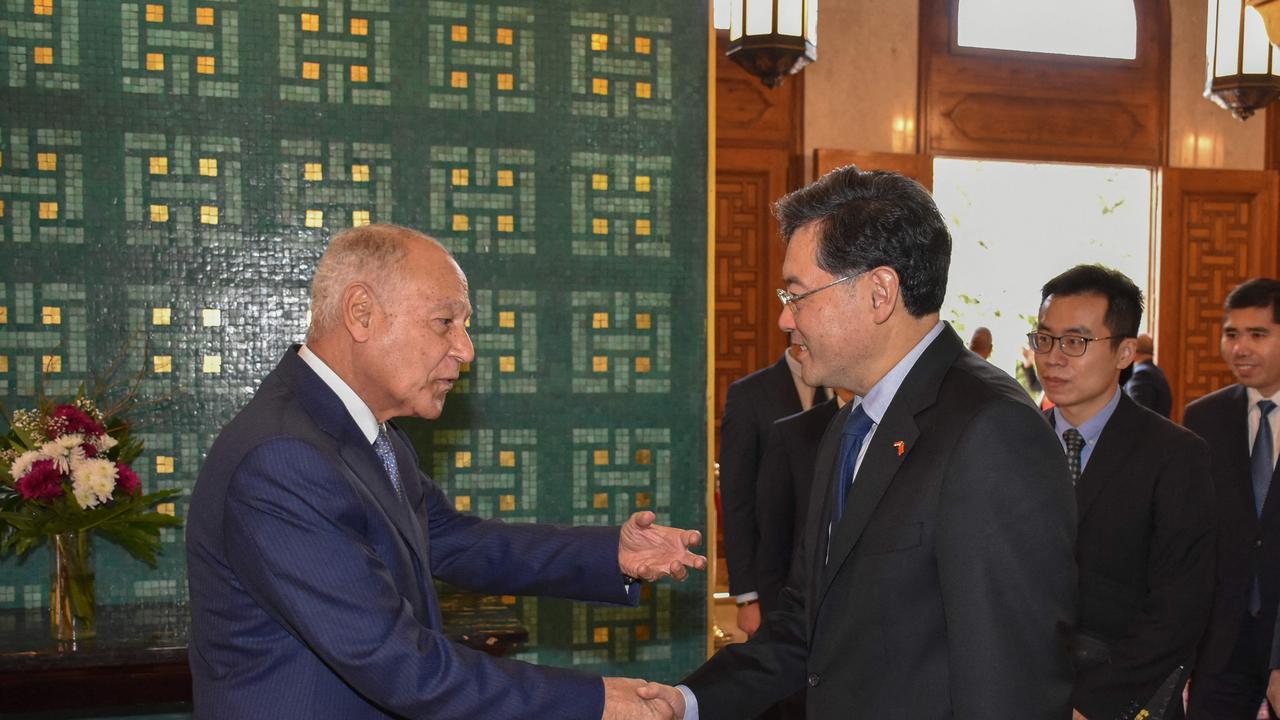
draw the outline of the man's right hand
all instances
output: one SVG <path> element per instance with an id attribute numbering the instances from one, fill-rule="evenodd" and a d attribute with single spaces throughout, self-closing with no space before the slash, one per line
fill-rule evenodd
<path id="1" fill-rule="evenodd" d="M 648 699 L 641 697 L 638 691 L 647 684 L 644 680 L 628 678 L 603 677 L 605 693 L 604 711 L 601 720 L 672 720 L 673 714 L 672 705 L 660 699 Z"/>
<path id="2" fill-rule="evenodd" d="M 674 720 L 683 720 L 686 710 L 684 695 L 674 687 L 654 682 L 645 683 L 638 691 L 639 696 L 653 702 L 660 702 L 669 707 Z"/>
<path id="3" fill-rule="evenodd" d="M 736 623 L 738 627 L 746 633 L 748 637 L 753 636 L 758 630 L 761 624 L 762 619 L 760 606 L 759 602 L 750 602 L 737 606 L 737 612 Z"/>

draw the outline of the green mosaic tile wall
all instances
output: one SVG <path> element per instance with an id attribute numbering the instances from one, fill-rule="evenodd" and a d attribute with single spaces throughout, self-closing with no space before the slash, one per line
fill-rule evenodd
<path id="1" fill-rule="evenodd" d="M 8 408 L 30 406 L 38 390 L 67 395 L 134 338 L 126 364 L 145 369 L 144 394 L 176 398 L 142 434 L 148 450 L 136 468 L 147 488 L 190 488 L 213 437 L 305 328 L 308 279 L 330 233 L 351 224 L 388 221 L 423 228 L 455 252 L 472 281 L 477 352 L 438 423 L 407 422 L 426 469 L 450 492 L 459 509 L 484 516 L 563 523 L 618 523 L 636 509 L 654 509 L 666 523 L 701 528 L 705 514 L 707 35 L 706 3 L 683 0 L 519 0 L 464 2 L 389 0 L 0 0 L 0 395 Z M 702 660 L 705 584 L 646 586 L 641 608 L 618 610 L 546 600 L 508 599 L 532 632 L 526 660 L 672 679 Z M 167 531 L 160 567 L 156 572 L 99 543 L 99 603 L 185 603 L 182 531 Z M 0 607 L 41 607 L 47 602 L 47 560 L 41 551 L 25 562 L 0 561 Z"/>

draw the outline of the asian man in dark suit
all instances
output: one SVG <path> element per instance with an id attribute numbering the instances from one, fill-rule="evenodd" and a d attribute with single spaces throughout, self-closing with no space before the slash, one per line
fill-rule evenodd
<path id="1" fill-rule="evenodd" d="M 1077 671 L 1072 701 L 1076 718 L 1108 720 L 1133 717 L 1143 710 L 1158 718 L 1182 718 L 1181 693 L 1162 697 L 1158 708 L 1148 704 L 1166 682 L 1180 688 L 1194 660 L 1195 649 L 1208 622 L 1213 587 L 1214 497 L 1207 446 L 1195 435 L 1137 404 L 1121 391 L 1120 377 L 1133 360 L 1143 305 L 1141 290 L 1124 274 L 1095 264 L 1070 268 L 1044 285 L 1036 332 L 1028 334 L 1038 375 L 1054 407 L 1045 414 L 1062 443 L 1075 484 L 1078 523 L 1076 553 L 1079 576 L 1079 617 L 1071 643 Z"/>
<path id="2" fill-rule="evenodd" d="M 792 345 L 770 366 L 752 373 L 732 383 L 727 392 L 720 430 L 719 471 L 724 530 L 724 552 L 729 578 L 729 590 L 738 605 L 737 625 L 749 635 L 758 629 L 761 618 L 759 599 L 759 546 L 762 529 L 759 523 L 760 508 L 757 504 L 757 480 L 761 460 L 774 420 L 808 409 L 823 391 L 805 385 L 797 379 L 800 361 L 793 356 L 799 349 Z"/>
<path id="3" fill-rule="evenodd" d="M 1124 386 L 1126 394 L 1137 403 L 1168 419 L 1172 408 L 1172 394 L 1164 372 L 1154 362 L 1154 342 L 1150 335 L 1143 333 L 1138 336 L 1132 375 Z"/>
<path id="4" fill-rule="evenodd" d="M 1272 659 L 1273 636 L 1280 594 L 1280 493 L 1267 492 L 1276 488 L 1275 456 L 1280 443 L 1280 412 L 1275 411 L 1280 399 L 1280 280 L 1259 277 L 1241 284 L 1227 295 L 1219 350 L 1238 382 L 1188 404 L 1183 424 L 1208 442 L 1217 500 L 1217 577 L 1211 621 L 1201 646 L 1200 659 L 1192 679 L 1188 714 L 1191 720 L 1254 719 L 1267 687 L 1269 671 L 1280 666 L 1280 658 Z"/>
<path id="5" fill-rule="evenodd" d="M 966 349 L 956 332 L 939 320 L 952 244 L 945 222 L 923 187 L 901 175 L 844 167 L 781 199 L 776 208 L 787 243 L 780 326 L 807 349 L 802 375 L 810 384 L 848 388 L 858 396 L 836 415 L 820 446 L 803 543 L 780 606 L 751 641 L 727 646 L 675 688 L 652 683 L 643 689 L 646 697 L 665 698 L 684 718 L 739 720 L 804 687 L 809 718 L 933 719 L 1069 718 L 1072 669 L 1061 633 L 1075 618 L 1074 501 L 1065 461 L 1051 431 L 1015 381 Z"/>
<path id="6" fill-rule="evenodd" d="M 487 521 L 457 513 L 444 493 L 421 470 L 410 442 L 387 420 L 405 416 L 436 419 L 463 363 L 475 356 L 465 325 L 470 313 L 466 276 L 442 246 L 418 232 L 394 226 L 372 225 L 337 234 L 321 260 L 312 287 L 312 322 L 305 345 L 292 348 L 213 444 L 195 486 L 188 516 L 187 549 L 192 620 L 189 650 L 196 718 L 578 718 L 582 719 L 660 717 L 671 712 L 665 705 L 641 703 L 634 682 L 496 659 L 451 642 L 444 635 L 432 578 L 491 593 L 552 595 L 634 606 L 638 590 L 626 577 L 654 579 L 706 564 L 686 549 L 699 535 L 653 524 L 653 513 L 638 513 L 619 528 L 568 528 Z"/>

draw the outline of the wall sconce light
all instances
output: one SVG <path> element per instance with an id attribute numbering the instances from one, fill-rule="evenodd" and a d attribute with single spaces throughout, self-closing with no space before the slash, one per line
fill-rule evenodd
<path id="1" fill-rule="evenodd" d="M 729 35 L 727 56 L 758 77 L 770 88 L 778 87 L 788 75 L 794 74 L 816 59 L 818 0 L 731 0 Z"/>
<path id="2" fill-rule="evenodd" d="M 1232 112 L 1239 120 L 1245 120 L 1280 95 L 1280 50 L 1271 45 L 1262 17 L 1258 12 L 1249 12 L 1245 0 L 1209 0 L 1208 11 L 1206 49 L 1207 61 L 1205 97 Z"/>

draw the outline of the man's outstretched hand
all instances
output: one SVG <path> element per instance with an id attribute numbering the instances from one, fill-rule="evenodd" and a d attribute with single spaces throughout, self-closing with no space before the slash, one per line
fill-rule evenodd
<path id="1" fill-rule="evenodd" d="M 647 581 L 652 581 L 669 576 L 680 582 L 687 578 L 689 567 L 700 570 L 706 568 L 706 557 L 690 552 L 688 548 L 701 544 L 701 534 L 695 530 L 684 530 L 655 524 L 656 515 L 648 510 L 633 514 L 622 527 L 619 545 L 619 566 L 623 574 Z"/>

